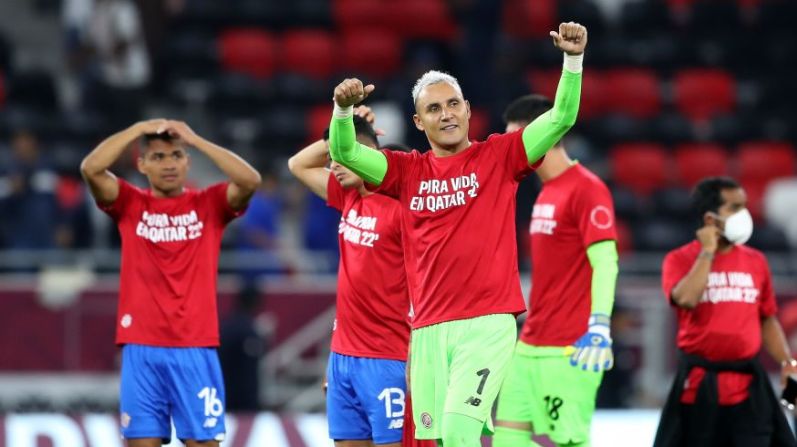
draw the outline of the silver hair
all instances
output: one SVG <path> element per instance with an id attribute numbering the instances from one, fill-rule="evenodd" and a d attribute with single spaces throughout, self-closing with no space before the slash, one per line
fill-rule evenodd
<path id="1" fill-rule="evenodd" d="M 412 90 L 413 103 L 417 104 L 418 97 L 422 89 L 429 85 L 441 83 L 447 83 L 456 89 L 460 96 L 463 96 L 461 88 L 456 78 L 446 73 L 435 70 L 430 70 L 423 74 L 416 82 Z"/>

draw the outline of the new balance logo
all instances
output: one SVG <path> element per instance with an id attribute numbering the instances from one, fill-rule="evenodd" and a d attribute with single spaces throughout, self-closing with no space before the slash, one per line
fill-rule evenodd
<path id="1" fill-rule="evenodd" d="M 471 396 L 463 403 L 469 404 L 475 407 L 478 407 L 481 403 L 482 402 L 481 399 Z"/>
<path id="2" fill-rule="evenodd" d="M 402 419 L 393 419 L 395 420 L 391 420 L 389 424 L 388 429 L 402 429 L 404 425 L 404 420 Z"/>
<path id="3" fill-rule="evenodd" d="M 217 418 L 211 417 L 206 419 L 203 425 L 204 428 L 214 428 L 217 424 Z"/>

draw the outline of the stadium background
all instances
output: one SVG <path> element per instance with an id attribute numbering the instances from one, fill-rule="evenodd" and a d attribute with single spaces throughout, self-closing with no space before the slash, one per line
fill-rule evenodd
<path id="1" fill-rule="evenodd" d="M 618 362 L 601 389 L 594 445 L 647 445 L 674 368 L 674 319 L 658 288 L 662 253 L 692 238 L 694 225 L 688 206 L 688 189 L 704 175 L 730 174 L 744 184 L 757 225 L 751 244 L 768 253 L 784 327 L 797 350 L 797 180 L 795 170 L 797 135 L 797 88 L 791 76 L 797 62 L 797 3 L 787 0 L 359 0 L 5 0 L 0 3 L 0 413 L 0 446 L 121 446 L 115 420 L 118 357 L 113 338 L 119 259 L 116 229 L 93 207 L 77 171 L 80 159 L 104 137 L 146 116 L 185 119 L 197 132 L 241 154 L 261 171 L 265 179 L 248 215 L 227 230 L 221 263 L 220 314 L 226 337 L 245 347 L 226 356 L 225 372 L 252 370 L 229 379 L 243 385 L 240 411 L 232 410 L 230 445 L 327 446 L 321 385 L 334 309 L 337 215 L 289 177 L 286 158 L 321 135 L 330 117 L 332 87 L 344 77 L 356 75 L 378 87 L 367 103 L 375 109 L 383 143 L 402 142 L 424 149 L 426 139 L 412 127 L 410 89 L 419 74 L 434 67 L 456 75 L 473 107 L 471 137 L 477 139 L 503 128 L 499 114 L 510 100 L 525 92 L 554 93 L 562 58 L 546 35 L 561 21 L 578 21 L 589 28 L 581 113 L 565 142 L 569 152 L 607 181 L 614 196 L 620 233 L 621 265 L 613 332 Z M 519 192 L 518 234 L 524 256 L 530 208 L 539 182 L 531 178 Z M 221 177 L 201 156 L 194 156 L 191 182 L 202 187 Z M 114 170 L 141 185 L 144 179 L 134 172 L 134 150 Z M 771 373 L 778 369 L 766 358 Z"/>

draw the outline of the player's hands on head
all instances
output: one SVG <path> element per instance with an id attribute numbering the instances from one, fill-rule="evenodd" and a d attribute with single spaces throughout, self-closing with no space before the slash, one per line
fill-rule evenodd
<path id="1" fill-rule="evenodd" d="M 139 131 L 142 135 L 153 134 L 159 133 L 159 131 L 167 122 L 167 120 L 161 118 L 159 119 L 152 119 L 138 122 L 134 125 L 139 129 Z"/>
<path id="2" fill-rule="evenodd" d="M 574 343 L 565 350 L 565 354 L 570 356 L 570 365 L 574 367 L 580 368 L 585 371 L 600 372 L 609 370 L 613 367 L 614 361 L 612 349 L 612 340 L 610 335 L 609 322 L 609 316 L 605 315 L 593 314 L 590 318 L 590 324 L 587 332 Z"/>
<path id="3" fill-rule="evenodd" d="M 721 230 L 716 225 L 708 224 L 696 231 L 696 236 L 703 250 L 710 253 L 715 253 L 717 249 L 719 239 L 721 235 Z"/>
<path id="4" fill-rule="evenodd" d="M 334 91 L 334 100 L 337 105 L 341 107 L 347 107 L 352 106 L 361 102 L 367 98 L 369 94 L 373 92 L 376 87 L 372 84 L 364 85 L 359 79 L 353 78 L 351 79 L 346 79 L 337 86 Z"/>
<path id="5" fill-rule="evenodd" d="M 560 23 L 558 31 L 550 31 L 549 34 L 552 38 L 555 46 L 564 52 L 570 55 L 578 55 L 583 53 L 585 49 L 588 40 L 586 27 L 574 22 Z"/>
<path id="6" fill-rule="evenodd" d="M 157 133 L 161 133 L 165 132 L 174 138 L 178 138 L 189 145 L 194 145 L 194 144 L 198 137 L 197 135 L 185 122 L 176 120 L 165 120 L 165 121 L 158 130 Z"/>

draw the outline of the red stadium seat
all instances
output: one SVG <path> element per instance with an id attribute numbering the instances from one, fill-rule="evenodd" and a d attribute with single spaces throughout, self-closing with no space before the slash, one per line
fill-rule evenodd
<path id="1" fill-rule="evenodd" d="M 706 143 L 690 143 L 680 145 L 676 148 L 674 156 L 675 160 L 677 176 L 682 186 L 690 188 L 696 185 L 702 178 L 716 176 L 729 175 L 729 153 L 721 146 L 716 144 Z"/>
<path id="2" fill-rule="evenodd" d="M 606 109 L 610 112 L 626 114 L 638 118 L 649 118 L 658 114 L 661 107 L 661 98 L 658 78 L 653 70 L 639 69 L 615 69 L 604 73 L 602 86 L 604 91 Z"/>
<path id="3" fill-rule="evenodd" d="M 738 178 L 745 189 L 748 200 L 748 208 L 753 216 L 757 219 L 763 218 L 763 199 L 768 183 L 777 178 L 793 176 L 795 172 L 795 148 L 788 143 L 776 142 L 747 142 L 739 145 L 736 162 L 738 171 Z"/>
<path id="4" fill-rule="evenodd" d="M 387 11 L 390 2 L 382 0 L 335 0 L 333 7 L 333 13 L 334 19 L 339 29 L 345 32 L 353 32 L 358 28 L 366 27 L 369 28 L 377 28 L 383 26 L 390 26 L 390 17 Z"/>
<path id="5" fill-rule="evenodd" d="M 600 115 L 605 109 L 604 105 L 606 96 L 601 73 L 593 70 L 591 71 L 585 71 L 583 75 L 581 102 L 579 106 L 579 118 L 586 119 Z M 560 67 L 556 69 L 540 70 L 533 70 L 529 71 L 527 78 L 531 92 L 537 94 L 542 94 L 553 100 L 555 96 L 562 71 Z"/>
<path id="6" fill-rule="evenodd" d="M 738 177 L 741 182 L 767 182 L 777 178 L 786 177 L 795 175 L 795 148 L 791 144 L 783 142 L 747 142 L 739 145 L 737 156 Z"/>
<path id="7" fill-rule="evenodd" d="M 404 0 L 390 2 L 387 14 L 390 18 L 390 24 L 401 38 L 416 38 L 447 41 L 453 40 L 457 34 L 457 28 L 452 18 L 446 2 L 442 0 Z"/>
<path id="8" fill-rule="evenodd" d="M 273 37 L 267 32 L 257 29 L 240 28 L 228 30 L 222 33 L 218 41 L 222 65 L 227 71 L 247 74 L 259 78 L 267 78 L 272 74 L 275 68 L 275 57 L 277 47 Z"/>
<path id="9" fill-rule="evenodd" d="M 624 220 L 616 219 L 617 243 L 617 249 L 620 254 L 629 253 L 633 251 L 633 235 L 630 227 Z"/>
<path id="10" fill-rule="evenodd" d="M 705 69 L 687 69 L 676 73 L 673 84 L 675 104 L 680 113 L 686 116 L 693 121 L 705 121 L 719 114 L 733 112 L 735 105 L 735 83 L 730 74 L 721 70 Z"/>
<path id="11" fill-rule="evenodd" d="M 318 79 L 325 79 L 330 77 L 336 72 L 337 47 L 331 34 L 323 30 L 305 30 L 301 31 L 293 31 L 285 33 L 282 38 L 282 70 L 304 75 Z"/>
<path id="12" fill-rule="evenodd" d="M 342 39 L 343 68 L 350 72 L 378 77 L 385 77 L 391 75 L 400 68 L 402 53 L 401 41 L 395 34 L 388 31 L 376 29 L 359 29 L 355 32 L 345 34 Z"/>
<path id="13" fill-rule="evenodd" d="M 475 108 L 471 108 L 471 118 L 469 122 L 469 137 L 471 140 L 482 141 L 490 134 L 491 129 L 489 115 L 485 110 Z"/>
<path id="14" fill-rule="evenodd" d="M 611 151 L 610 162 L 612 169 L 612 178 L 618 184 L 626 187 L 640 195 L 646 196 L 655 190 L 668 185 L 670 168 L 667 152 L 664 146 L 654 143 L 624 143 L 615 146 Z"/>
<path id="15" fill-rule="evenodd" d="M 508 35 L 518 38 L 541 38 L 548 37 L 549 31 L 558 29 L 557 16 L 557 0 L 509 0 L 505 2 L 502 21 L 504 30 Z"/>
<path id="16" fill-rule="evenodd" d="M 323 137 L 323 132 L 329 127 L 332 115 L 332 104 L 323 104 L 310 108 L 306 116 L 306 127 L 309 134 L 308 139 L 308 143 L 315 141 Z"/>

